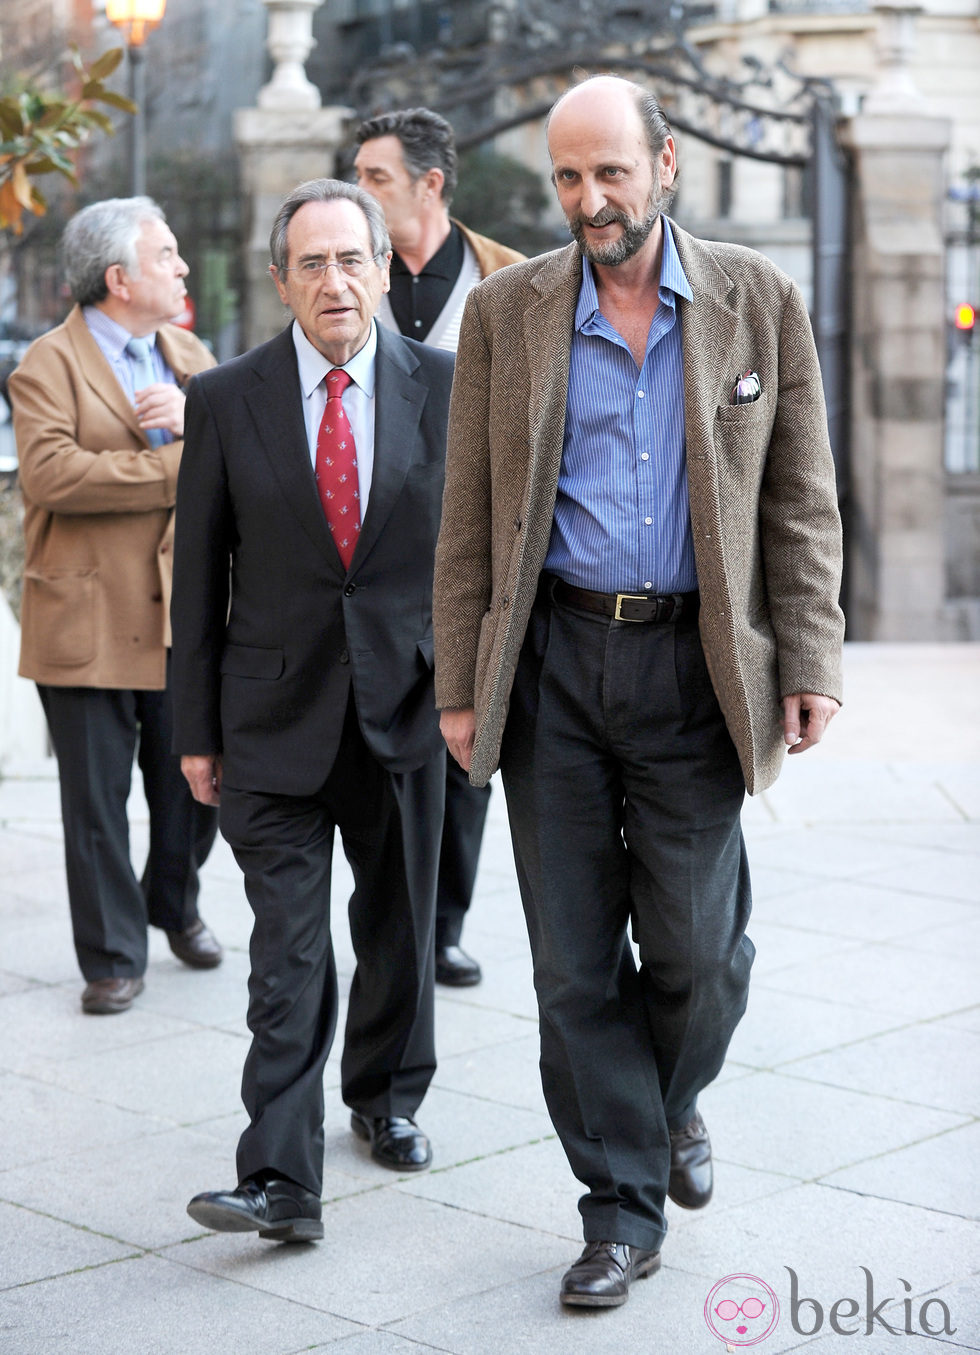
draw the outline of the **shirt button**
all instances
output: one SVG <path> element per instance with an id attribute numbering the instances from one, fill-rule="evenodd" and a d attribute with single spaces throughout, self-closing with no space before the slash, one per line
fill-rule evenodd
<path id="1" fill-rule="evenodd" d="M 645 589 L 650 590 L 653 586 L 652 581 L 645 581 L 643 585 Z"/>
<path id="2" fill-rule="evenodd" d="M 650 460 L 649 459 L 649 454 L 647 453 L 642 453 L 641 456 L 641 460 L 646 461 Z"/>
<path id="3" fill-rule="evenodd" d="M 653 519 L 650 517 L 645 517 L 644 521 L 646 525 L 652 525 Z"/>
<path id="4" fill-rule="evenodd" d="M 422 323 L 421 319 L 417 319 L 414 322 L 416 328 L 422 327 Z"/>
<path id="5" fill-rule="evenodd" d="M 643 390 L 639 390 L 637 393 L 638 398 L 642 399 L 643 398 L 644 398 L 645 393 Z"/>
<path id="6" fill-rule="evenodd" d="M 412 282 L 413 286 L 419 283 L 420 279 L 417 275 L 413 275 Z"/>

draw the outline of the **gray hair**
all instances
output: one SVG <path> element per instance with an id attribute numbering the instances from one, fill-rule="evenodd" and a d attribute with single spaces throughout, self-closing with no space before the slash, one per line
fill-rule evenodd
<path id="1" fill-rule="evenodd" d="M 457 157 L 453 128 L 445 118 L 428 108 L 420 107 L 383 113 L 362 122 L 355 133 L 355 139 L 359 146 L 370 140 L 392 135 L 400 141 L 405 168 L 414 183 L 431 168 L 439 168 L 443 174 L 444 182 L 441 196 L 445 205 L 449 205 L 458 182 Z"/>
<path id="2" fill-rule="evenodd" d="M 289 194 L 278 210 L 270 236 L 270 251 L 272 263 L 279 272 L 288 267 L 287 231 L 289 223 L 298 210 L 307 203 L 349 200 L 359 207 L 368 222 L 372 254 L 376 257 L 385 255 L 390 251 L 391 245 L 382 208 L 367 192 L 352 184 L 340 180 L 324 178 L 308 181 L 300 185 Z"/>
<path id="3" fill-rule="evenodd" d="M 119 264 L 133 277 L 139 277 L 138 244 L 144 223 L 155 219 L 165 221 L 163 210 L 148 196 L 129 198 L 113 198 L 92 204 L 78 212 L 68 223 L 62 236 L 61 247 L 66 279 L 73 299 L 81 306 L 97 304 L 109 295 L 104 275 L 109 267 Z"/>

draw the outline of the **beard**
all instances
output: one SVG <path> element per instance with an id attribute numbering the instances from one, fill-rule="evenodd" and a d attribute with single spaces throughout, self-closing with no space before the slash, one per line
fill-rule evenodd
<path id="1" fill-rule="evenodd" d="M 568 218 L 568 226 L 582 254 L 592 263 L 609 266 L 620 265 L 636 255 L 649 237 L 668 199 L 668 194 L 656 185 L 652 188 L 643 218 L 635 218 L 624 212 L 608 207 L 591 219 L 578 214 Z M 590 242 L 585 235 L 585 223 L 597 227 L 614 223 L 620 224 L 624 231 L 617 240 L 595 243 Z"/>

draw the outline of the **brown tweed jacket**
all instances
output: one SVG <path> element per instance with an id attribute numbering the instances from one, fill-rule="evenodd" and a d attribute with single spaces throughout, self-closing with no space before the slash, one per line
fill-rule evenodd
<path id="1" fill-rule="evenodd" d="M 172 567 L 173 513 L 182 440 L 151 449 L 123 390 L 76 306 L 63 323 L 33 343 L 9 380 L 25 513 L 24 524 L 26 555 L 21 621 L 20 674 L 47 685 L 162 690 L 165 685 Z M 198 338 L 171 324 L 158 330 L 158 345 L 179 384 L 215 362 Z"/>
<path id="2" fill-rule="evenodd" d="M 700 627 L 707 665 L 751 794 L 765 789 L 778 776 L 783 754 L 780 696 L 808 691 L 840 699 L 843 617 L 837 602 L 841 570 L 841 529 L 818 365 L 808 317 L 797 286 L 765 257 L 744 247 L 698 241 L 672 223 L 676 245 L 695 299 L 681 304 L 688 479 L 695 554 L 702 600 Z M 442 708 L 476 707 L 477 731 L 470 776 L 474 784 L 485 784 L 496 768 L 512 682 L 550 536 L 562 448 L 571 339 L 581 274 L 579 249 L 573 245 L 491 276 L 470 293 L 462 328 L 453 389 L 443 518 L 436 559 L 434 614 L 437 704 Z M 762 398 L 746 406 L 729 403 L 736 377 L 751 368 L 761 377 Z"/>

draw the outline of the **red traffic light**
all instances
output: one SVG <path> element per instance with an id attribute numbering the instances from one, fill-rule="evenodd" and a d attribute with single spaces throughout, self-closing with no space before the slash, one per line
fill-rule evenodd
<path id="1" fill-rule="evenodd" d="M 976 310 L 974 306 L 965 302 L 957 305 L 954 312 L 954 325 L 957 330 L 969 332 L 974 329 L 976 321 Z"/>

